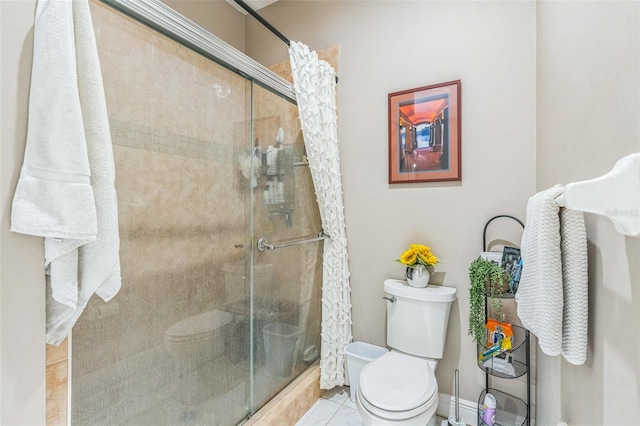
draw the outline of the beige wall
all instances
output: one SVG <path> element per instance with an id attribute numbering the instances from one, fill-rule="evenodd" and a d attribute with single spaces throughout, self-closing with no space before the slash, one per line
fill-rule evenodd
<path id="1" fill-rule="evenodd" d="M 262 15 L 290 38 L 303 41 L 315 49 L 340 44 L 339 117 L 345 208 L 351 270 L 353 330 L 355 340 L 384 345 L 385 315 L 382 286 L 385 278 L 402 278 L 403 268 L 394 261 L 411 242 L 429 244 L 442 262 L 436 269 L 446 273 L 444 284 L 458 288 L 459 299 L 452 308 L 445 357 L 439 365 L 437 375 L 441 392 L 452 393 L 453 369 L 461 369 L 461 398 L 476 401 L 485 379 L 475 363 L 476 349 L 467 333 L 468 303 L 468 266 L 481 250 L 483 224 L 495 214 L 510 213 L 523 218 L 527 199 L 535 189 L 535 2 L 288 2 L 277 2 L 261 11 Z M 454 79 L 462 80 L 462 183 L 440 184 L 388 185 L 387 180 L 387 93 Z M 286 56 L 286 46 L 254 21 L 248 19 L 246 41 L 248 55 L 265 64 L 276 62 Z M 494 235 L 519 241 L 520 230 L 497 222 Z"/>
<path id="2" fill-rule="evenodd" d="M 539 2 L 537 18 L 538 93 L 537 118 L 537 189 L 542 190 L 556 184 L 597 177 L 609 171 L 618 158 L 640 150 L 640 2 Z M 563 420 L 576 425 L 612 425 L 637 423 L 640 413 L 640 314 L 640 240 L 619 235 L 606 218 L 586 215 L 589 250 L 589 341 L 587 363 L 582 366 L 574 366 L 559 358 L 550 358 L 539 353 L 538 380 L 539 424 L 551 425 Z"/>
<path id="3" fill-rule="evenodd" d="M 1 156 L 0 161 L 0 200 L 2 209 L 0 228 L 0 423 L 8 425 L 26 425 L 45 424 L 45 398 L 44 291 L 43 252 L 42 239 L 11 233 L 9 229 L 12 198 L 22 162 L 26 133 L 28 96 L 29 90 L 33 36 L 32 29 L 36 1 L 4 1 L 0 1 L 1 74 L 0 97 L 1 108 L 0 123 Z"/>

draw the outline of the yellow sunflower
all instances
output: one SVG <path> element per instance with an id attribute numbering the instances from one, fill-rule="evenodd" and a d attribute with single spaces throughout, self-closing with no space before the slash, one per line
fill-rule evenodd
<path id="1" fill-rule="evenodd" d="M 413 267 L 418 264 L 421 264 L 425 266 L 432 266 L 438 263 L 438 258 L 432 254 L 430 247 L 420 244 L 411 244 L 409 249 L 404 252 L 397 261 L 402 264 L 411 267 Z"/>

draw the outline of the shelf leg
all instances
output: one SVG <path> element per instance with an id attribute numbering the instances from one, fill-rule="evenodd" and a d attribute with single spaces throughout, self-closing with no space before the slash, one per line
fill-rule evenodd
<path id="1" fill-rule="evenodd" d="M 530 395 L 531 391 L 530 380 L 531 373 L 530 356 L 530 333 L 528 329 L 526 332 L 526 346 L 525 344 L 526 352 L 526 364 L 528 369 L 527 374 L 527 426 L 531 426 L 531 400 Z"/>

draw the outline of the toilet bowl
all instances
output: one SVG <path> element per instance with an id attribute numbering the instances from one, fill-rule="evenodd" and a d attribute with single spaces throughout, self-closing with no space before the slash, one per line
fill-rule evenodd
<path id="1" fill-rule="evenodd" d="M 358 389 L 356 395 L 356 405 L 365 426 L 405 425 L 420 426 L 435 426 L 436 420 L 435 414 L 438 404 L 438 387 L 434 372 L 437 365 L 437 361 L 443 357 L 450 309 L 455 298 L 456 288 L 429 285 L 425 288 L 417 288 L 409 287 L 406 282 L 397 280 L 385 280 L 384 287 L 387 310 L 387 345 L 393 349 L 381 357 L 373 360 L 362 369 L 358 383 Z"/>
<path id="2" fill-rule="evenodd" d="M 393 350 L 366 365 L 361 372 L 356 399 L 356 404 L 365 425 L 413 425 L 418 426 L 435 425 L 435 413 L 438 403 L 438 388 L 433 368 L 435 361 L 418 357 Z"/>
<path id="3" fill-rule="evenodd" d="M 234 316 L 230 313 L 216 310 L 212 310 L 181 320 L 167 329 L 164 338 L 164 344 L 166 349 L 175 361 L 179 379 L 175 385 L 173 394 L 174 398 L 186 404 L 196 404 L 207 400 L 210 396 L 207 391 L 206 374 L 201 369 L 207 362 L 212 361 L 221 356 L 225 350 L 224 337 L 231 324 Z"/>

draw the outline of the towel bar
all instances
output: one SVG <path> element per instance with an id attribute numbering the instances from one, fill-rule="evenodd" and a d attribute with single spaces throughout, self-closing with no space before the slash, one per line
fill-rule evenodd
<path id="1" fill-rule="evenodd" d="M 617 161 L 611 171 L 604 175 L 594 179 L 566 184 L 563 194 L 556 199 L 559 206 L 574 210 L 601 215 L 610 218 L 617 232 L 629 236 L 640 237 L 640 153 L 635 153 L 624 157 Z"/>

